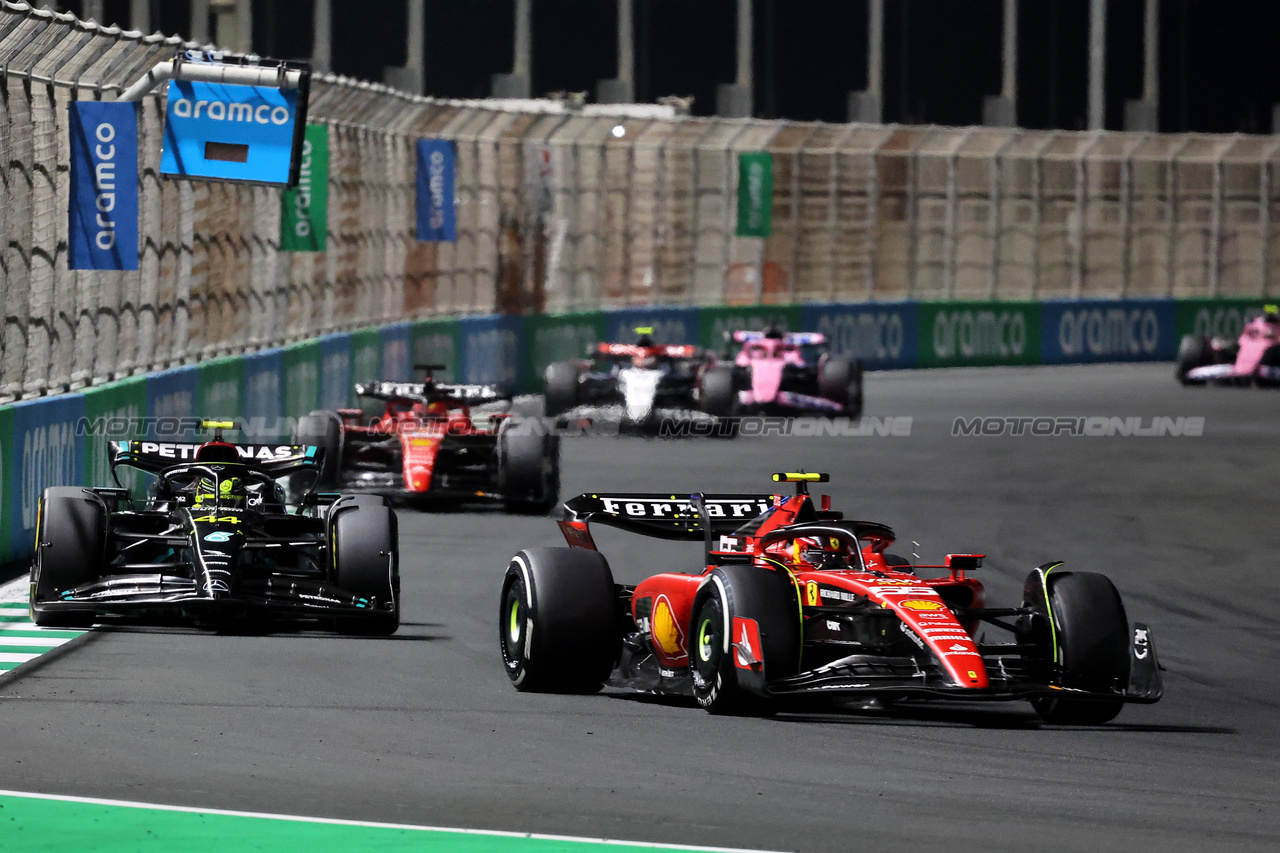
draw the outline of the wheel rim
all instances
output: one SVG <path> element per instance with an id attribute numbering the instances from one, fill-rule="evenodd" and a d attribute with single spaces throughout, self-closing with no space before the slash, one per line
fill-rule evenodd
<path id="1" fill-rule="evenodd" d="M 709 617 L 703 619 L 699 632 L 698 644 L 700 660 L 704 662 L 710 662 L 713 650 L 714 630 L 713 620 Z"/>
<path id="2" fill-rule="evenodd" d="M 520 611 L 521 609 L 519 599 L 515 599 L 511 603 L 509 615 L 508 634 L 510 642 L 514 645 L 518 644 L 520 640 L 522 621 Z"/>

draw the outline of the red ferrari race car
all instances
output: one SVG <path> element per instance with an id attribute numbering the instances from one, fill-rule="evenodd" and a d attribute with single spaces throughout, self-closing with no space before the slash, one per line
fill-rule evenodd
<path id="1" fill-rule="evenodd" d="M 367 420 L 363 408 L 313 412 L 298 421 L 294 440 L 324 449 L 321 485 L 347 492 L 370 492 L 420 506 L 499 502 L 509 512 L 545 514 L 559 502 L 559 437 L 548 433 L 541 420 L 512 417 L 508 411 L 486 415 L 483 425 L 472 419 L 471 406 L 510 399 L 494 386 L 435 382 L 433 372 L 445 369 L 441 364 L 415 366 L 427 374 L 421 383 L 376 382 L 354 386 L 358 397 L 384 402 L 383 413 Z"/>
<path id="2" fill-rule="evenodd" d="M 1280 306 L 1266 305 L 1263 316 L 1255 318 L 1246 325 L 1237 341 L 1215 337 L 1187 335 L 1181 340 L 1177 357 L 1177 377 L 1183 385 L 1201 385 L 1209 382 L 1247 385 L 1255 383 L 1261 386 L 1280 386 Z"/>
<path id="3" fill-rule="evenodd" d="M 513 557 L 502 584 L 499 629 L 504 668 L 517 690 L 586 692 L 611 684 L 666 694 L 690 694 L 710 713 L 768 713 L 789 696 L 839 695 L 893 700 L 1028 700 L 1042 719 L 1055 724 L 1099 724 L 1113 719 L 1127 702 L 1154 703 L 1162 696 L 1162 681 L 1151 630 L 1143 623 L 1131 624 L 1113 583 L 1101 574 L 1065 571 L 1059 562 L 1044 563 L 1028 575 L 1020 604 L 1010 607 L 989 607 L 982 584 L 969 575 L 982 565 L 982 554 L 950 554 L 944 566 L 916 566 L 888 552 L 895 533 L 882 523 L 845 520 L 824 495 L 815 506 L 806 484 L 827 481 L 827 474 L 775 473 L 774 481 L 796 483 L 795 495 L 661 494 L 583 494 L 567 502 L 561 527 L 570 548 L 528 548 Z M 707 564 L 693 573 L 660 572 L 635 586 L 615 584 L 608 562 L 596 549 L 588 527 L 591 521 L 662 539 L 704 541 Z M 1010 634 L 1004 642 L 988 641 L 984 627 Z M 940 578 L 923 578 L 915 572 L 923 568 L 946 570 Z"/>
<path id="4" fill-rule="evenodd" d="M 719 416 L 750 412 L 794 414 L 813 413 L 860 418 L 863 402 L 862 362 L 825 353 L 825 336 L 820 333 L 787 333 L 772 327 L 763 331 L 736 331 L 726 334 L 726 341 L 742 345 L 732 361 L 708 369 L 702 374 L 699 387 L 702 411 Z"/>

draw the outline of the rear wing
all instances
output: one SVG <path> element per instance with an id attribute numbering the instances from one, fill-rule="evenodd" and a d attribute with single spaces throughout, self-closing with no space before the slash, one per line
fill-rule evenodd
<path id="1" fill-rule="evenodd" d="M 801 332 L 795 333 L 789 332 L 782 335 L 783 340 L 790 344 L 797 346 L 807 346 L 820 345 L 826 342 L 825 335 L 821 333 L 807 332 Z M 760 331 L 738 330 L 732 333 L 732 340 L 738 343 L 764 339 L 767 333 Z"/>
<path id="2" fill-rule="evenodd" d="M 150 441 L 126 440 L 110 442 L 110 463 L 113 468 L 122 465 L 151 473 L 159 473 L 169 468 L 194 463 L 197 450 L 201 447 L 201 443 L 155 442 Z M 318 467 L 323 451 L 316 446 L 275 444 L 235 444 L 242 463 L 274 476 L 303 468 Z"/>
<path id="3" fill-rule="evenodd" d="M 613 358 L 644 356 L 651 356 L 677 358 L 692 358 L 698 355 L 699 348 L 695 345 L 670 345 L 658 344 L 650 346 L 642 346 L 634 344 L 610 343 L 600 343 L 597 347 L 597 355 Z"/>
<path id="4" fill-rule="evenodd" d="M 690 541 L 705 540 L 710 534 L 731 533 L 773 507 L 775 495 L 741 494 L 707 494 L 681 495 L 666 493 L 619 493 L 615 494 L 583 494 L 564 502 L 565 519 L 561 526 L 581 531 L 586 536 L 586 523 L 595 522 L 647 536 L 671 540 Z"/>
<path id="5" fill-rule="evenodd" d="M 471 405 L 511 399 L 511 395 L 494 385 L 443 383 L 374 382 L 355 384 L 355 391 L 358 396 L 385 401 L 400 400 L 424 404 L 439 400 L 448 400 Z"/>

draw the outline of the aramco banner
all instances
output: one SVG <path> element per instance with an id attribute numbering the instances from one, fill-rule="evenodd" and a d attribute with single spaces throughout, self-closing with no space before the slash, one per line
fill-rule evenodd
<path id="1" fill-rule="evenodd" d="M 173 177 L 284 185 L 288 185 L 294 149 L 299 92 L 268 87 L 179 81 L 171 81 L 169 85 L 161 168 L 163 174 Z"/>
<path id="2" fill-rule="evenodd" d="M 744 152 L 739 154 L 739 170 L 737 236 L 768 238 L 771 234 L 771 220 L 773 177 L 772 155 L 767 152 Z"/>
<path id="3" fill-rule="evenodd" d="M 327 249 L 327 217 L 329 161 L 328 136 L 327 126 L 311 124 L 306 127 L 297 186 L 286 190 L 282 196 L 281 238 L 281 251 L 306 252 L 321 252 Z"/>
<path id="4" fill-rule="evenodd" d="M 417 240 L 432 242 L 453 242 L 457 240 L 455 206 L 455 150 L 453 141 L 436 139 L 424 139 L 417 142 Z"/>
<path id="5" fill-rule="evenodd" d="M 133 102 L 105 102 L 73 101 L 69 103 L 70 175 L 68 248 L 69 270 L 138 270 L 138 192 L 137 107 Z"/>

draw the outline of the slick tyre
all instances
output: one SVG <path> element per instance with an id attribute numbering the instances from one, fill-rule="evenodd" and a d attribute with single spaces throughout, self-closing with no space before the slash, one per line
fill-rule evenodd
<path id="1" fill-rule="evenodd" d="M 343 590 L 366 600 L 372 605 L 369 614 L 344 618 L 338 627 L 346 633 L 370 636 L 389 636 L 398 630 L 400 619 L 400 579 L 398 561 L 398 522 L 395 512 L 381 496 L 345 496 L 333 505 L 329 516 L 330 546 L 333 562 L 334 583 Z"/>
<path id="2" fill-rule="evenodd" d="M 1083 572 L 1051 572 L 1047 579 L 1048 599 L 1064 686 L 1100 691 L 1124 690 L 1129 676 L 1129 624 L 1120 596 L 1111 581 L 1105 575 Z M 1036 712 L 1045 722 L 1068 725 L 1098 725 L 1116 718 L 1124 704 L 1122 699 L 1092 700 L 1070 699 L 1052 696 L 1037 698 L 1031 702 Z"/>
<path id="3" fill-rule="evenodd" d="M 820 396 L 840 404 L 844 415 L 848 417 L 860 417 L 862 411 L 863 389 L 863 372 L 861 362 L 840 357 L 829 357 L 820 364 L 818 382 Z"/>
<path id="4" fill-rule="evenodd" d="M 315 484 L 319 487 L 328 487 L 336 484 L 341 464 L 341 421 L 336 413 L 316 410 L 299 419 L 293 438 L 295 443 L 320 447 L 322 453 L 320 475 Z"/>
<path id="5" fill-rule="evenodd" d="M 737 394 L 732 370 L 724 367 L 711 367 L 702 374 L 699 384 L 699 406 L 702 412 L 718 418 L 725 418 L 733 416 Z"/>
<path id="6" fill-rule="evenodd" d="M 569 362 L 555 362 L 547 366 L 544 375 L 545 387 L 544 391 L 545 411 L 546 416 L 552 417 L 562 414 L 578 405 L 579 401 L 579 372 L 577 367 Z"/>
<path id="7" fill-rule="evenodd" d="M 40 627 L 88 628 L 92 626 L 95 616 L 93 609 L 77 610 L 54 609 L 46 605 L 59 600 L 63 592 L 98 579 L 104 566 L 107 513 L 105 505 L 90 491 L 76 487 L 51 487 L 44 490 L 41 500 L 36 537 L 36 551 L 31 570 L 31 618 Z"/>
<path id="8" fill-rule="evenodd" d="M 503 496 L 504 509 L 511 513 L 545 515 L 559 503 L 560 475 L 560 437 L 546 434 L 544 430 L 534 428 L 534 422 L 508 420 L 500 427 L 497 444 L 499 491 Z"/>
<path id="9" fill-rule="evenodd" d="M 766 692 L 766 682 L 796 674 L 800 648 L 800 625 L 793 584 L 783 574 L 753 566 L 727 566 L 716 569 L 695 597 L 692 620 L 687 634 L 694 696 L 700 706 L 712 714 L 757 716 L 772 714 L 776 709 Z M 760 648 L 755 648 L 749 622 L 754 622 Z"/>
<path id="10" fill-rule="evenodd" d="M 1185 335 L 1180 342 L 1176 362 L 1176 376 L 1179 382 L 1188 386 L 1205 384 L 1203 380 L 1196 380 L 1188 379 L 1188 373 L 1195 368 L 1211 364 L 1215 361 L 1209 339 L 1203 336 Z"/>
<path id="11" fill-rule="evenodd" d="M 1259 387 L 1270 388 L 1280 387 L 1280 344 L 1273 345 L 1263 352 L 1257 369 L 1256 382 Z"/>
<path id="12" fill-rule="evenodd" d="M 512 560 L 503 579 L 498 629 L 504 668 L 515 689 L 526 692 L 592 693 L 601 689 L 620 657 L 622 640 L 618 617 L 618 595 L 607 560 L 597 552 L 571 548 L 532 548 L 519 552 Z"/>

